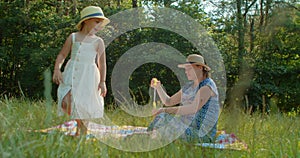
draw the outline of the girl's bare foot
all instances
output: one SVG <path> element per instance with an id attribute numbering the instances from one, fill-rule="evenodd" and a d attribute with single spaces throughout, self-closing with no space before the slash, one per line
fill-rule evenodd
<path id="1" fill-rule="evenodd" d="M 87 128 L 83 122 L 83 120 L 77 119 L 76 118 L 77 125 L 77 129 L 76 136 L 85 135 L 87 132 Z"/>

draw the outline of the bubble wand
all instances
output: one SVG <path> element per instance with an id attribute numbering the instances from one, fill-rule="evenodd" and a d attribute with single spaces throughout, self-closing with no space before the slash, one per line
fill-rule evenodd
<path id="1" fill-rule="evenodd" d="M 156 108 L 156 90 L 154 87 L 154 91 L 153 102 L 153 108 Z M 158 81 L 157 78 L 153 78 L 153 86 L 157 86 L 156 85 Z"/>

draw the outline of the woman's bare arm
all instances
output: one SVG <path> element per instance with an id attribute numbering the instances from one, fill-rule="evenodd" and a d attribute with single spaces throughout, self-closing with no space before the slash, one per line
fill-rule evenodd
<path id="1" fill-rule="evenodd" d="M 205 87 L 201 87 L 197 93 L 194 100 L 191 104 L 187 105 L 180 106 L 176 107 L 163 108 L 162 111 L 173 114 L 182 115 L 194 114 L 206 104 L 210 97 L 214 94 L 211 89 L 207 86 L 203 86 Z"/>

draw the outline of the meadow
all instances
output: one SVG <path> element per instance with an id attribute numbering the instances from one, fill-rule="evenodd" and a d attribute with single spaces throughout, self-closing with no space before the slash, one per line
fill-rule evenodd
<path id="1" fill-rule="evenodd" d="M 45 134 L 39 133 L 27 132 L 31 129 L 41 129 L 46 128 L 60 124 L 69 119 L 65 116 L 57 116 L 56 111 L 56 102 L 32 101 L 25 99 L 2 98 L 0 101 L 0 157 L 4 158 L 11 157 L 17 158 L 22 157 L 83 157 L 87 158 L 92 157 L 188 157 L 239 157 L 300 157 L 300 132 L 299 128 L 300 120 L 297 112 L 285 114 L 277 112 L 266 115 L 255 113 L 251 115 L 243 113 L 238 110 L 230 111 L 226 109 L 221 112 L 218 128 L 220 130 L 224 130 L 228 133 L 233 133 L 248 145 L 248 151 L 225 150 L 206 148 L 187 144 L 178 140 L 158 149 L 146 152 L 131 152 L 119 150 L 103 143 L 99 141 L 86 140 L 85 136 L 74 137 L 68 136 L 58 133 Z M 131 116 L 119 108 L 113 108 L 109 107 L 105 112 L 109 118 L 119 125 L 147 126 L 151 120 L 151 117 L 142 118 Z M 142 149 L 144 144 L 137 141 L 134 145 L 140 146 Z"/>

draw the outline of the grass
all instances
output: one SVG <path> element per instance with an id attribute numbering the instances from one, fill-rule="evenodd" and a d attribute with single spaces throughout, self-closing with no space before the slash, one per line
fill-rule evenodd
<path id="1" fill-rule="evenodd" d="M 128 152 L 116 149 L 99 141 L 86 140 L 85 137 L 72 137 L 57 133 L 50 134 L 32 133 L 27 131 L 30 129 L 39 129 L 46 128 L 63 123 L 65 121 L 69 119 L 65 116 L 59 118 L 56 114 L 56 107 L 55 103 L 46 103 L 46 101 L 31 101 L 19 99 L 9 99 L 5 98 L 0 100 L 0 157 L 6 158 L 7 157 L 72 157 L 127 157 L 183 157 L 243 157 L 299 157 L 300 153 L 300 132 L 299 127 L 300 121 L 300 117 L 277 113 L 263 116 L 260 114 L 247 115 L 242 113 L 223 110 L 220 116 L 219 129 L 224 130 L 228 133 L 234 133 L 242 140 L 248 144 L 249 150 L 247 151 L 223 150 L 203 148 L 187 144 L 180 141 L 176 141 L 156 150 L 145 152 Z M 143 118 L 131 116 L 119 108 L 104 111 L 114 123 L 121 125 L 147 126 L 152 118 L 148 117 Z M 145 143 L 139 142 L 133 144 L 142 148 Z"/>

